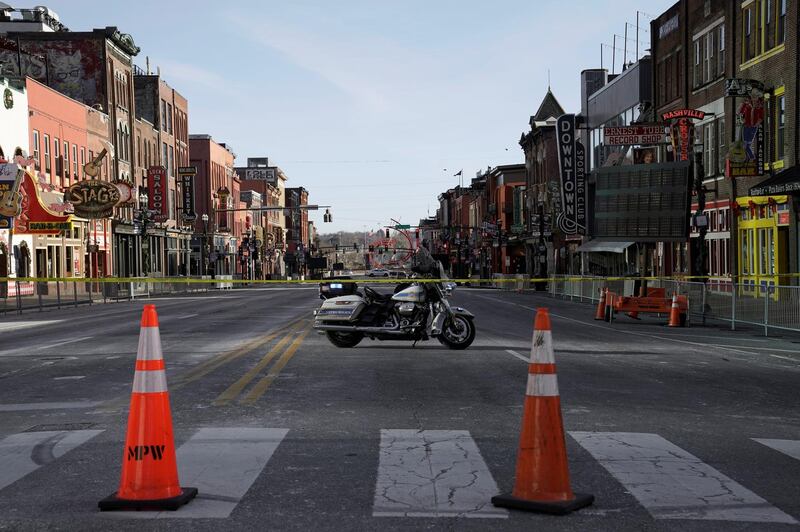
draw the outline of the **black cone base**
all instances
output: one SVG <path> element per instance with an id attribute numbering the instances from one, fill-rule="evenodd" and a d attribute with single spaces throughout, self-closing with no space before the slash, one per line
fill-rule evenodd
<path id="1" fill-rule="evenodd" d="M 197 488 L 191 488 L 181 487 L 182 492 L 177 496 L 165 499 L 147 500 L 119 499 L 116 492 L 110 496 L 100 501 L 98 505 L 101 511 L 126 510 L 167 510 L 174 511 L 191 501 L 198 493 Z"/>
<path id="2" fill-rule="evenodd" d="M 584 507 L 591 505 L 594 501 L 594 495 L 575 493 L 573 499 L 565 501 L 536 501 L 520 499 L 510 494 L 499 495 L 491 498 L 493 506 L 526 511 L 559 515 L 564 515 Z"/>

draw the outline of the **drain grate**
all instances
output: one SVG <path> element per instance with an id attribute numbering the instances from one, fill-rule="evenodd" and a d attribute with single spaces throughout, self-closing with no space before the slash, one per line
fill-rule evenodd
<path id="1" fill-rule="evenodd" d="M 24 431 L 25 432 L 63 431 L 69 431 L 90 429 L 96 426 L 96 423 L 84 422 L 77 423 L 47 424 L 42 424 L 34 426 Z"/>

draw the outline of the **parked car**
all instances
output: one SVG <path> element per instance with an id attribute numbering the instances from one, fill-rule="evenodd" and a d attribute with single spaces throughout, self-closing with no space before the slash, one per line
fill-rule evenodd
<path id="1" fill-rule="evenodd" d="M 324 281 L 319 284 L 319 297 L 324 300 L 330 298 L 346 295 L 352 295 L 356 293 L 358 285 L 350 276 L 343 276 L 333 279 Z"/>
<path id="2" fill-rule="evenodd" d="M 390 274 L 389 270 L 381 268 L 375 268 L 377 269 L 370 270 L 367 274 L 368 277 L 388 277 L 391 275 Z"/>
<path id="3" fill-rule="evenodd" d="M 402 270 L 394 270 L 390 272 L 390 276 L 396 278 L 400 279 L 404 279 L 409 278 L 409 274 L 406 272 Z"/>

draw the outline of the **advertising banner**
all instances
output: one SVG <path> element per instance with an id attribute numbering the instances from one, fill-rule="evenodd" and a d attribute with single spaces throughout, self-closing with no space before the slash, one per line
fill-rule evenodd
<path id="1" fill-rule="evenodd" d="M 585 164 L 585 150 L 582 144 L 577 140 L 576 131 L 576 122 L 574 114 L 566 114 L 558 118 L 557 125 L 559 165 L 561 180 L 561 188 L 562 208 L 557 221 L 558 226 L 565 235 L 585 235 L 587 226 L 586 215 L 586 187 Z"/>
<path id="2" fill-rule="evenodd" d="M 151 166 L 148 170 L 148 209 L 155 212 L 154 220 L 157 222 L 165 222 L 168 218 L 168 205 L 167 201 L 168 187 L 168 183 L 166 169 L 162 166 Z"/>

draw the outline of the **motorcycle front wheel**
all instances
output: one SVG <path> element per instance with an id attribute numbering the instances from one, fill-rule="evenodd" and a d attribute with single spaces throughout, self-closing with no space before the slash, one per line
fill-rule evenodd
<path id="1" fill-rule="evenodd" d="M 463 350 L 470 346 L 474 340 L 476 334 L 476 330 L 472 319 L 464 316 L 454 316 L 452 319 L 447 321 L 442 332 L 438 338 L 441 343 L 450 349 L 457 350 Z"/>
<path id="2" fill-rule="evenodd" d="M 325 333 L 330 342 L 337 347 L 342 348 L 351 348 L 356 346 L 364 337 L 363 333 L 357 332 L 345 332 L 329 331 Z"/>

